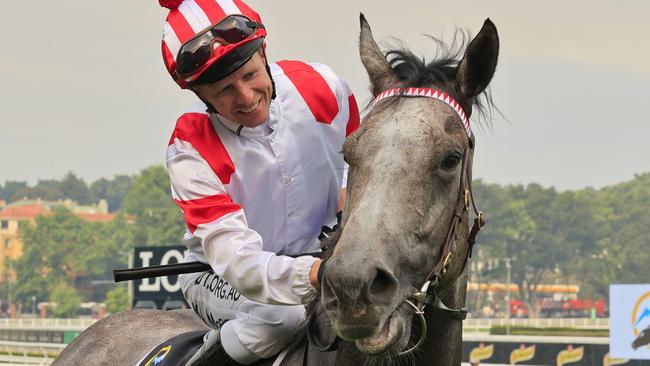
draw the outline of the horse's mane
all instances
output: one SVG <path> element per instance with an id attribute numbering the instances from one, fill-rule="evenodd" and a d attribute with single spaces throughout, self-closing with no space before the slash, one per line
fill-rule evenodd
<path id="1" fill-rule="evenodd" d="M 416 55 L 406 47 L 405 43 L 397 39 L 398 46 L 387 51 L 384 56 L 400 81 L 400 87 L 429 87 L 434 86 L 445 87 L 450 95 L 460 101 L 456 91 L 451 87 L 456 78 L 457 68 L 471 39 L 470 34 L 462 29 L 457 29 L 451 41 L 447 43 L 441 39 L 429 35 L 425 35 L 434 42 L 435 57 L 428 61 L 424 58 Z M 470 114 L 475 110 L 479 121 L 484 121 L 489 125 L 493 110 L 498 111 L 492 100 L 490 89 L 486 88 L 478 97 L 474 98 L 466 108 Z M 396 101 L 400 99 L 392 99 Z"/>

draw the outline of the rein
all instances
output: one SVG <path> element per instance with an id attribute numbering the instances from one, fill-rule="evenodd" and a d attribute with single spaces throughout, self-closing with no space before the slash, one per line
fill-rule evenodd
<path id="1" fill-rule="evenodd" d="M 486 223 L 483 214 L 477 207 L 473 195 L 468 162 L 469 152 L 474 146 L 474 139 L 467 116 L 459 103 L 446 93 L 432 88 L 392 88 L 379 93 L 373 101 L 372 106 L 389 97 L 424 97 L 438 100 L 446 104 L 454 110 L 460 119 L 468 138 L 469 144 L 463 155 L 460 182 L 457 201 L 440 255 L 440 259 L 430 272 L 420 290 L 404 301 L 409 306 L 413 309 L 414 313 L 420 321 L 422 327 L 420 337 L 417 343 L 408 349 L 397 353 L 397 356 L 409 354 L 416 350 L 424 342 L 427 332 L 427 324 L 424 315 L 425 308 L 430 305 L 435 309 L 446 313 L 454 319 L 461 321 L 467 317 L 467 310 L 463 308 L 450 308 L 444 304 L 435 291 L 440 285 L 443 277 L 447 272 L 448 267 L 454 254 L 452 243 L 457 240 L 457 229 L 463 220 L 463 216 L 470 208 L 470 204 L 476 216 L 467 239 L 467 251 L 460 274 L 464 273 L 468 261 L 472 254 L 473 247 L 479 232 Z M 315 335 L 315 311 L 310 317 L 308 324 L 308 342 L 311 347 L 320 352 L 328 352 L 336 350 L 341 340 L 337 335 L 329 345 L 324 345 Z"/>

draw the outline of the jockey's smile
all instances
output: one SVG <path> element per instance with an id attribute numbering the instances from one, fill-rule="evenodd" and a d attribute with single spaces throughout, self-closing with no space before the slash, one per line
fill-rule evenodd
<path id="1" fill-rule="evenodd" d="M 262 48 L 251 57 L 251 59 L 237 70 L 223 79 L 210 84 L 199 85 L 194 88 L 201 98 L 211 104 L 214 109 L 226 119 L 249 128 L 254 128 L 265 122 L 268 118 L 273 87 L 267 71 Z"/>

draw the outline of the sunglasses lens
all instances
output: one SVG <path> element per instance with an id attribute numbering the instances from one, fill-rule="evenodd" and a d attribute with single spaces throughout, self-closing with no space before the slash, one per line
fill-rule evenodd
<path id="1" fill-rule="evenodd" d="M 249 26 L 250 21 L 244 17 L 233 16 L 218 24 L 213 29 L 211 33 L 220 38 L 228 44 L 238 43 L 238 42 L 242 41 L 254 33 L 255 29 L 250 24 Z"/>
<path id="2" fill-rule="evenodd" d="M 201 68 L 210 58 L 212 54 L 212 45 L 214 41 L 224 45 L 239 43 L 254 34 L 257 26 L 247 18 L 240 16 L 231 16 L 214 26 L 211 30 L 192 40 L 182 46 L 177 58 L 177 71 L 179 75 L 187 75 L 192 73 Z"/>
<path id="3" fill-rule="evenodd" d="M 210 36 L 204 35 L 195 39 L 183 46 L 177 60 L 179 74 L 183 74 L 194 71 L 206 62 L 209 58 L 211 54 L 211 47 Z"/>

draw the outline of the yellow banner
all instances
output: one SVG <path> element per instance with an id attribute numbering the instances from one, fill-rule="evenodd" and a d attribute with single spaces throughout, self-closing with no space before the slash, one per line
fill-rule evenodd
<path id="1" fill-rule="evenodd" d="M 493 356 L 494 350 L 494 345 L 492 344 L 488 346 L 484 346 L 482 342 L 479 347 L 472 349 L 469 356 L 470 360 L 470 362 L 479 362 L 488 359 Z"/>
<path id="2" fill-rule="evenodd" d="M 613 358 L 611 358 L 609 353 L 608 353 L 604 356 L 603 361 L 603 366 L 609 366 L 625 364 L 629 362 L 629 359 Z"/>
<path id="3" fill-rule="evenodd" d="M 523 343 L 519 348 L 512 351 L 510 355 L 510 365 L 514 365 L 520 362 L 527 361 L 533 359 L 535 355 L 535 344 L 526 348 Z"/>
<path id="4" fill-rule="evenodd" d="M 574 349 L 570 345 L 567 349 L 559 352 L 556 358 L 556 365 L 559 366 L 563 366 L 563 365 L 575 362 L 582 360 L 584 353 L 584 347 L 579 347 Z"/>

